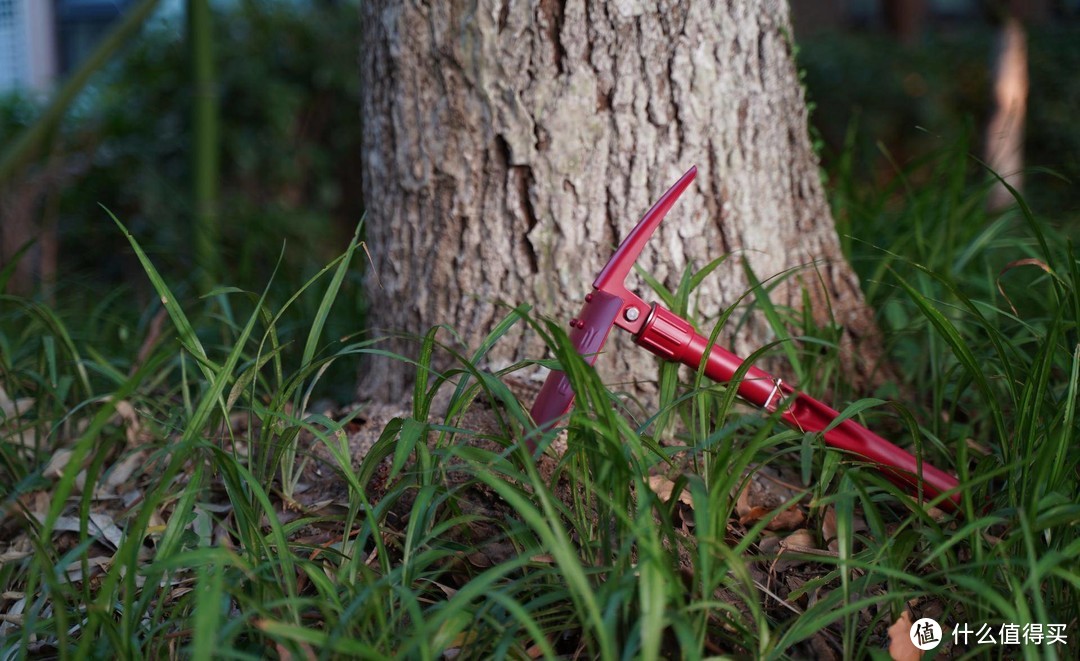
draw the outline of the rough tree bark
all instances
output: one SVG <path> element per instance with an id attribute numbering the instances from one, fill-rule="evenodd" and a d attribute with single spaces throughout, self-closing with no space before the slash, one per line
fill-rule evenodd
<path id="1" fill-rule="evenodd" d="M 506 311 L 496 303 L 533 303 L 537 312 L 569 318 L 617 243 L 659 195 L 691 164 L 700 167 L 694 187 L 681 199 L 638 263 L 672 285 L 690 262 L 699 267 L 726 252 L 744 257 L 759 277 L 768 278 L 793 267 L 817 265 L 777 288 L 773 301 L 797 306 L 805 286 L 820 320 L 830 311 L 844 328 L 852 367 L 868 375 L 875 361 L 873 317 L 865 307 L 856 276 L 843 259 L 808 135 L 807 111 L 792 54 L 788 8 L 784 0 L 760 0 L 732 3 L 556 0 L 411 2 L 372 0 L 362 2 L 363 184 L 368 215 L 367 238 L 381 286 L 371 286 L 371 327 L 420 334 L 434 324 L 449 323 L 474 345 Z M 699 313 L 714 315 L 748 290 L 738 259 L 731 259 L 700 288 Z M 620 342 L 602 362 L 607 377 L 620 381 L 655 378 L 655 359 Z M 361 395 L 400 397 L 412 376 L 405 367 L 368 366 L 361 375 Z M 523 331 L 502 339 L 491 355 L 502 363 L 546 354 L 534 333 Z M 724 340 L 743 353 L 769 339 L 766 326 L 758 321 Z"/>

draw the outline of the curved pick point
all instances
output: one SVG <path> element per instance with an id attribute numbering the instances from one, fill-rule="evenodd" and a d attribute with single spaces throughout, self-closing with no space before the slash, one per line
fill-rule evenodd
<path id="1" fill-rule="evenodd" d="M 695 178 L 698 169 L 694 165 L 654 204 L 622 242 L 612 257 L 594 281 L 594 288 L 609 291 L 622 289 L 631 268 L 657 227 L 680 196 Z"/>

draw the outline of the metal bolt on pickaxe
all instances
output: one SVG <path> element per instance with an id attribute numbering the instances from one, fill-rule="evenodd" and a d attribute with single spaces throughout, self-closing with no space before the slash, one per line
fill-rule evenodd
<path id="1" fill-rule="evenodd" d="M 709 346 L 709 340 L 696 332 L 690 323 L 659 304 L 649 304 L 626 288 L 626 277 L 647 242 L 674 203 L 695 178 L 697 170 L 693 166 L 656 203 L 626 237 L 593 283 L 593 291 L 586 296 L 581 313 L 571 321 L 570 339 L 578 352 L 592 365 L 612 328 L 616 326 L 632 334 L 636 343 L 665 360 L 680 362 L 697 370 L 704 360 L 704 374 L 717 382 L 730 382 L 744 361 L 718 345 Z M 959 504 L 958 482 L 955 477 L 912 455 L 850 419 L 835 423 L 840 414 L 830 407 L 796 390 L 792 386 L 754 366 L 749 366 L 737 386 L 739 397 L 776 415 L 789 426 L 804 432 L 821 432 L 827 444 L 862 457 L 880 466 L 892 481 L 915 490 L 920 487 L 929 500 L 949 491 L 941 502 L 944 507 L 955 510 Z M 568 378 L 561 371 L 551 371 L 530 412 L 540 428 L 549 427 L 571 407 L 574 397 Z"/>

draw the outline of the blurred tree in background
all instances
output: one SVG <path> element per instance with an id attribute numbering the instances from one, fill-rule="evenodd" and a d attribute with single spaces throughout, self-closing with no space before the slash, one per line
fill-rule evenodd
<path id="1" fill-rule="evenodd" d="M 999 10 L 991 3 L 969 3 L 976 8 L 966 13 L 926 15 L 918 37 L 896 38 L 885 27 L 860 16 L 861 25 L 812 23 L 813 30 L 799 37 L 799 61 L 814 109 L 811 118 L 821 141 L 826 168 L 839 168 L 846 159 L 854 163 L 858 180 L 888 183 L 902 166 L 972 135 L 971 154 L 981 155 L 984 147 L 978 143 L 993 111 L 994 57 L 997 50 Z M 1074 75 L 1080 62 L 1080 9 L 1072 2 L 1053 13 L 1026 15 L 1029 90 L 1024 135 L 1024 162 L 1036 172 L 1025 180 L 1025 195 L 1052 221 L 1066 222 L 1080 215 L 1080 199 L 1075 182 L 1080 180 L 1080 131 L 1070 117 L 1080 102 L 1080 79 Z"/>

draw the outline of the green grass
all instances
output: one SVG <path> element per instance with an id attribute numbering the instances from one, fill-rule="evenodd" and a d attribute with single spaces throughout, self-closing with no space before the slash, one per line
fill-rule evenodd
<path id="1" fill-rule="evenodd" d="M 1075 453 L 1080 372 L 1080 265 L 1068 240 L 1024 207 L 996 220 L 984 217 L 979 200 L 985 184 L 964 161 L 945 156 L 925 165 L 942 169 L 935 189 L 870 191 L 851 186 L 837 200 L 854 238 L 847 243 L 905 381 L 895 389 L 911 397 L 888 405 L 857 395 L 836 405 L 959 474 L 964 485 L 962 513 L 935 517 L 876 473 L 736 402 L 733 390 L 686 371 L 660 368 L 661 408 L 631 417 L 619 414 L 626 406 L 574 352 L 562 328 L 518 308 L 468 355 L 443 345 L 438 328 L 418 341 L 420 359 L 400 363 L 420 376 L 413 397 L 363 457 L 352 457 L 348 437 L 365 408 L 326 415 L 309 405 L 330 365 L 352 364 L 379 346 L 356 338 L 327 338 L 327 328 L 352 312 L 334 304 L 348 286 L 347 271 L 362 268 L 355 235 L 342 256 L 285 296 L 274 282 L 257 292 L 225 287 L 200 300 L 185 299 L 128 235 L 169 320 L 167 330 L 139 361 L 134 357 L 154 315 L 118 313 L 108 300 L 79 316 L 22 298 L 0 298 L 0 385 L 18 407 L 0 422 L 0 527 L 0 656 L 259 658 L 273 656 L 442 658 L 453 650 L 467 658 L 530 657 L 645 658 L 722 655 L 771 658 L 813 657 L 815 640 L 853 659 L 884 655 L 884 630 L 906 609 L 936 614 L 943 624 L 1066 623 L 1072 647 L 1080 612 L 1080 514 Z M 553 454 L 557 431 L 537 432 L 506 378 L 532 362 L 493 372 L 482 369 L 484 354 L 515 323 L 541 335 L 574 384 L 578 403 L 564 422 L 566 452 Z M 833 328 L 816 328 L 797 313 L 768 305 L 766 280 L 749 293 L 783 340 L 758 352 L 788 359 L 793 373 L 843 392 Z M 769 469 L 797 477 L 788 503 L 741 524 L 736 496 L 751 476 Z M 779 550 L 768 524 L 791 505 L 802 511 L 815 549 L 828 549 L 821 522 L 835 514 L 835 551 Z M 337 490 L 328 505 L 299 502 L 299 486 L 317 465 Z M 672 309 L 693 315 L 692 292 L 712 265 L 660 295 Z M 979 655 L 1038 658 L 1070 648 L 972 649 Z M 683 501 L 658 495 L 656 475 L 666 475 Z M 310 311 L 306 328 L 284 323 L 294 309 Z M 744 310 L 734 307 L 705 331 L 738 321 Z M 549 454 L 539 463 L 523 449 L 528 438 Z M 65 448 L 72 453 L 61 470 L 46 469 Z M 776 560 L 799 560 L 795 569 L 777 569 Z M 117 480 L 126 460 L 133 474 Z"/>

